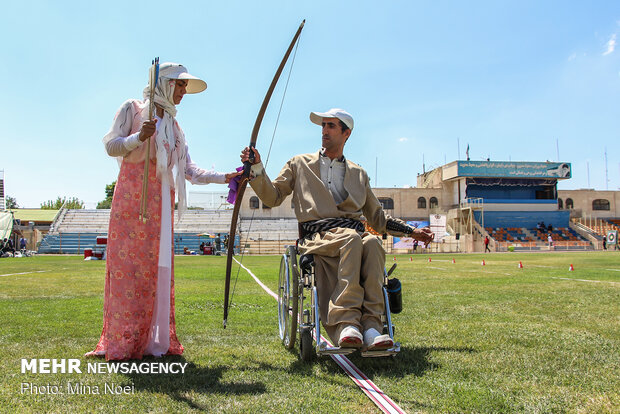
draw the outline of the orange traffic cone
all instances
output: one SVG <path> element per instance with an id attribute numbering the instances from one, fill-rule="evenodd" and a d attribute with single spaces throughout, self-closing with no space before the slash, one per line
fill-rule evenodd
<path id="1" fill-rule="evenodd" d="M 431 261 L 431 257 L 429 257 L 428 260 L 429 264 Z"/>
<path id="2" fill-rule="evenodd" d="M 393 259 L 393 261 L 396 261 L 396 256 L 394 256 Z"/>
<path id="3" fill-rule="evenodd" d="M 519 269 L 523 269 L 523 266 L 521 261 L 520 260 L 518 267 Z"/>
<path id="4" fill-rule="evenodd" d="M 412 256 L 410 256 L 410 260 L 412 263 L 413 259 Z"/>
<path id="5" fill-rule="evenodd" d="M 452 258 L 452 263 L 455 264 L 455 260 L 456 259 Z"/>
<path id="6" fill-rule="evenodd" d="M 483 266 L 487 265 L 485 263 L 485 261 L 483 258 L 481 265 Z"/>
<path id="7" fill-rule="evenodd" d="M 574 271 L 574 269 L 573 264 L 570 264 L 569 269 L 569 271 Z"/>

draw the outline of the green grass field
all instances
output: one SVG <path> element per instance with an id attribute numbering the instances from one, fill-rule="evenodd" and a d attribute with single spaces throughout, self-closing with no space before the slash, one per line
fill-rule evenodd
<path id="1" fill-rule="evenodd" d="M 431 264 L 426 256 L 397 256 L 396 276 L 403 282 L 404 311 L 393 317 L 402 351 L 396 358 L 364 359 L 355 354 L 349 358 L 406 412 L 453 413 L 474 412 L 620 412 L 620 255 L 614 252 L 596 253 L 518 253 L 483 255 L 433 255 Z M 225 257 L 176 257 L 176 311 L 178 335 L 186 350 L 182 357 L 164 357 L 165 362 L 188 362 L 185 374 L 21 374 L 20 358 L 81 358 L 83 365 L 94 360 L 81 357 L 94 348 L 101 331 L 105 263 L 65 257 L 0 259 L 0 411 L 9 412 L 185 412 L 189 411 L 267 413 L 309 412 L 360 413 L 378 412 L 376 407 L 328 356 L 307 364 L 298 361 L 297 353 L 285 351 L 278 338 L 276 303 L 241 269 L 226 330 L 221 329 Z M 77 383 L 104 388 L 104 383 L 133 386 L 133 395 L 34 395 L 20 392 L 23 382 L 39 386 Z M 277 286 L 279 256 L 245 257 L 243 263 L 274 291 Z M 40 272 L 5 276 L 11 273 Z M 520 260 L 526 268 L 517 269 Z M 388 256 L 388 267 L 394 256 Z"/>

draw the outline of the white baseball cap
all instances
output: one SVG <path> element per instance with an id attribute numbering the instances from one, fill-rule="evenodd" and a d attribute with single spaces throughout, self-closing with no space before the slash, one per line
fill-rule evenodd
<path id="1" fill-rule="evenodd" d="M 177 63 L 166 62 L 159 65 L 159 76 L 170 79 L 178 79 L 187 80 L 188 82 L 186 89 L 186 93 L 189 94 L 199 93 L 208 88 L 206 82 L 195 76 L 189 74 L 187 68 L 182 65 Z"/>
<path id="2" fill-rule="evenodd" d="M 322 125 L 323 121 L 323 118 L 337 118 L 343 122 L 346 126 L 352 130 L 354 126 L 354 122 L 352 117 L 349 113 L 342 109 L 338 108 L 333 108 L 328 111 L 323 113 L 319 112 L 310 112 L 310 118 L 311 122 L 318 125 Z"/>

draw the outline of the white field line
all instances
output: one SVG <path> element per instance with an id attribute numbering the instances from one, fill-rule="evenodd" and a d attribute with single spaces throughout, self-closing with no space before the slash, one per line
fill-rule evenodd
<path id="1" fill-rule="evenodd" d="M 505 273 L 489 270 L 484 270 L 483 266 L 480 267 L 483 269 L 475 270 L 467 270 L 469 269 L 458 270 L 458 272 L 471 273 L 482 273 L 495 275 L 498 274 L 502 274 L 510 276 L 514 276 L 514 273 Z M 519 270 L 521 269 L 516 269 Z"/>
<path id="2" fill-rule="evenodd" d="M 348 359 L 343 355 L 332 354 L 331 357 L 349 376 L 358 386 L 384 413 L 397 414 L 404 414 L 405 412 L 379 388 Z M 277 300 L 278 296 L 256 277 L 248 268 L 243 265 L 235 258 L 233 258 L 245 271 L 249 273 L 252 278 L 271 296 Z M 329 344 L 329 346 L 334 346 L 326 338 L 321 335 L 321 339 Z"/>
<path id="3" fill-rule="evenodd" d="M 49 272 L 49 270 L 44 270 L 40 271 L 37 271 L 25 272 L 9 274 L 4 274 L 0 275 L 0 277 L 10 276 L 15 275 L 22 275 L 27 274 L 38 273 Z"/>
<path id="4" fill-rule="evenodd" d="M 453 260 L 439 259 L 432 259 L 432 262 L 446 262 L 451 263 L 452 261 Z"/>
<path id="5" fill-rule="evenodd" d="M 550 278 L 557 279 L 573 281 L 587 282 L 596 283 L 608 283 L 616 285 L 620 285 L 620 283 L 619 282 L 609 281 L 592 280 L 582 279 L 570 278 L 558 277 L 552 277 Z"/>

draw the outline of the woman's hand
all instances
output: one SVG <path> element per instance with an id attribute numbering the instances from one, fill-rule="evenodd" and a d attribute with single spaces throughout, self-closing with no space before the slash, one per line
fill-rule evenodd
<path id="1" fill-rule="evenodd" d="M 241 154 L 241 161 L 245 163 L 245 162 L 250 160 L 249 151 L 250 151 L 249 147 L 245 147 Z M 261 162 L 261 158 L 259 153 L 257 149 L 256 148 L 252 148 L 254 155 L 254 162 L 251 164 L 257 164 Z"/>
<path id="2" fill-rule="evenodd" d="M 153 120 L 148 120 L 143 123 L 140 131 L 139 138 L 141 142 L 143 142 L 152 136 L 153 136 L 156 131 L 156 126 L 157 120 L 155 119 L 151 119 Z"/>
<path id="3" fill-rule="evenodd" d="M 243 170 L 239 171 L 236 171 L 231 173 L 225 174 L 225 183 L 229 183 L 232 179 L 242 174 L 243 172 Z"/>

